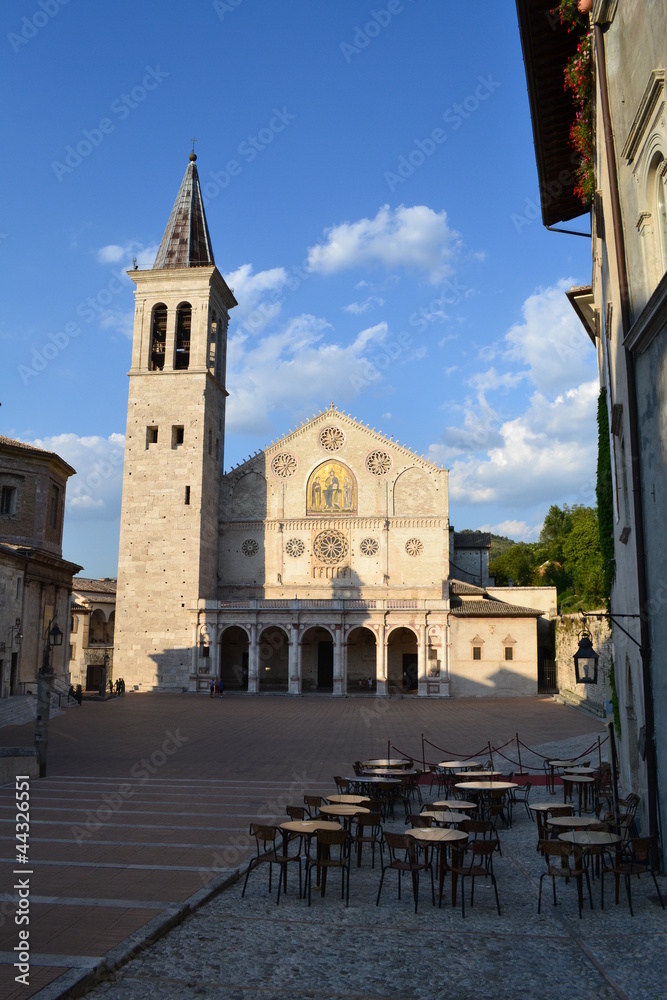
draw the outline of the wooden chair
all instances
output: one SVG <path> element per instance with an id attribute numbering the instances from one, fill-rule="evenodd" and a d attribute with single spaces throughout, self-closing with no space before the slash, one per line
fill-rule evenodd
<path id="1" fill-rule="evenodd" d="M 357 846 L 357 867 L 361 867 L 362 849 L 364 844 L 370 844 L 372 852 L 372 868 L 374 868 L 376 844 L 382 853 L 384 838 L 381 822 L 382 818 L 380 812 L 371 813 L 358 813 L 354 818 L 355 826 L 350 841 Z"/>
<path id="2" fill-rule="evenodd" d="M 624 852 L 620 850 L 605 850 L 602 855 L 601 882 L 601 908 L 604 908 L 604 874 L 615 874 L 615 903 L 619 904 L 620 878 L 624 879 L 631 916 L 634 916 L 632 902 L 630 878 L 634 876 L 640 877 L 644 873 L 652 876 L 661 906 L 664 910 L 665 906 L 656 877 L 652 862 L 652 854 L 655 837 L 633 838 L 629 843 L 629 850 Z"/>
<path id="3" fill-rule="evenodd" d="M 520 803 L 524 804 L 528 818 L 532 817 L 529 808 L 529 800 L 532 783 L 530 780 L 525 780 L 523 783 L 519 784 L 517 788 L 511 790 L 510 795 L 511 801 L 513 806 Z M 516 774 L 512 780 L 516 781 L 519 776 Z"/>
<path id="4" fill-rule="evenodd" d="M 389 864 L 384 865 L 384 856 L 382 860 L 382 871 L 376 906 L 379 906 L 381 894 L 385 876 L 388 871 L 396 871 L 398 875 L 398 899 L 401 899 L 401 882 L 403 874 L 411 873 L 413 893 L 416 914 L 418 910 L 419 880 L 419 873 L 429 871 L 431 879 L 432 899 L 433 905 L 435 905 L 435 891 L 433 871 L 431 862 L 425 858 L 422 862 L 418 860 L 415 840 L 408 835 L 385 832 L 385 840 L 389 853 Z"/>
<path id="5" fill-rule="evenodd" d="M 308 814 L 309 818 L 313 819 L 317 817 L 319 813 L 319 807 L 324 804 L 326 800 L 322 796 L 316 795 L 306 795 L 304 797 L 304 804 Z"/>
<path id="6" fill-rule="evenodd" d="M 346 779 L 342 777 L 335 775 L 333 779 L 336 785 L 338 794 L 348 794 L 350 790 L 350 782 Z"/>
<path id="7" fill-rule="evenodd" d="M 470 905 L 474 906 L 474 887 L 476 878 L 483 878 L 491 881 L 494 889 L 498 914 L 501 915 L 496 879 L 493 870 L 493 855 L 497 848 L 497 840 L 493 838 L 488 840 L 476 838 L 468 842 L 463 858 L 463 863 L 458 866 L 453 864 L 449 866 L 450 873 L 461 878 L 461 897 L 462 915 L 465 919 L 465 880 L 468 878 L 472 880 Z M 441 872 L 440 903 L 442 896 L 442 874 Z"/>
<path id="8" fill-rule="evenodd" d="M 316 858 L 309 853 L 306 859 L 306 883 L 308 898 L 308 905 L 311 906 L 312 869 L 316 868 L 321 874 L 320 890 L 323 898 L 325 894 L 326 884 L 326 874 L 329 869 L 340 869 L 342 878 L 341 889 L 341 898 L 345 898 L 346 906 L 349 906 L 350 850 L 350 836 L 346 830 L 318 830 L 314 838 L 316 845 Z"/>
<path id="9" fill-rule="evenodd" d="M 282 854 L 283 839 L 281 830 L 274 825 L 250 824 L 250 835 L 255 838 L 256 846 L 256 856 L 251 859 L 247 871 L 242 893 L 244 897 L 251 871 L 262 864 L 269 864 L 269 892 L 272 892 L 272 871 L 274 863 L 280 867 L 276 904 L 279 905 L 283 876 L 286 885 L 287 869 L 290 863 L 297 862 L 299 866 L 299 899 L 302 894 L 301 854 Z M 280 840 L 280 850 L 277 846 L 276 841 Z"/>
<path id="10" fill-rule="evenodd" d="M 308 815 L 305 806 L 287 806 L 286 811 L 291 820 L 298 821 L 305 821 Z"/>
<path id="11" fill-rule="evenodd" d="M 583 880 L 585 876 L 587 885 L 591 910 L 593 906 L 589 876 L 582 863 L 582 851 L 578 846 L 565 841 L 544 839 L 540 843 L 540 849 L 545 858 L 546 866 L 546 871 L 540 876 L 538 902 L 538 915 L 541 911 L 542 886 L 544 877 L 552 877 L 554 907 L 557 905 L 556 890 L 556 878 L 564 879 L 566 884 L 571 880 L 577 883 L 579 916 L 581 920 L 583 905 Z"/>

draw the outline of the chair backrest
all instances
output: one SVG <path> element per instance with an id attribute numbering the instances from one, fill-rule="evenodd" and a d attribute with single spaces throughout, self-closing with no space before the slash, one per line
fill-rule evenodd
<path id="1" fill-rule="evenodd" d="M 574 816 L 574 806 L 562 805 L 564 806 L 552 806 L 547 811 L 547 817 L 566 816 Z"/>
<path id="2" fill-rule="evenodd" d="M 339 794 L 346 794 L 349 789 L 349 781 L 341 776 L 334 776 L 333 779 L 336 785 Z"/>
<path id="3" fill-rule="evenodd" d="M 359 813 L 355 815 L 355 818 L 358 832 L 362 832 L 363 829 L 369 827 L 379 832 L 382 817 L 380 812 L 370 812 L 368 813 Z"/>
<path id="4" fill-rule="evenodd" d="M 483 839 L 475 839 L 468 841 L 467 850 L 471 855 L 474 860 L 482 859 L 489 867 L 492 863 L 492 857 L 497 847 L 497 838 L 487 840 Z"/>
<path id="5" fill-rule="evenodd" d="M 287 813 L 292 820 L 301 821 L 305 820 L 307 815 L 305 807 L 301 806 L 287 806 L 286 809 Z"/>
<path id="6" fill-rule="evenodd" d="M 354 772 L 356 776 L 360 776 L 362 774 L 363 770 L 362 765 L 360 761 L 354 761 L 353 766 Z"/>
<path id="7" fill-rule="evenodd" d="M 325 801 L 323 797 L 318 795 L 304 795 L 304 803 L 310 812 L 313 809 L 317 810 Z"/>
<path id="8" fill-rule="evenodd" d="M 426 828 L 434 826 L 435 821 L 432 816 L 425 816 L 421 814 L 410 814 L 408 817 L 408 821 L 412 828 Z"/>
<path id="9" fill-rule="evenodd" d="M 493 829 L 493 826 L 491 822 L 487 820 L 481 820 L 467 819 L 461 823 L 462 830 L 475 836 L 481 835 L 482 839 L 486 839 L 487 833 L 489 837 Z"/>
<path id="10" fill-rule="evenodd" d="M 573 874 L 582 871 L 582 854 L 581 849 L 566 841 L 545 839 L 539 842 L 540 849 L 544 856 L 547 866 L 552 874 L 561 875 L 566 878 Z M 550 858 L 560 859 L 560 867 L 551 864 Z"/>
<path id="11" fill-rule="evenodd" d="M 399 852 L 403 852 L 408 851 L 411 857 L 414 853 L 415 845 L 415 841 L 404 834 L 398 834 L 390 832 L 385 832 L 385 842 L 389 850 L 391 862 L 404 859 L 401 855 L 399 858 Z"/>
<path id="12" fill-rule="evenodd" d="M 348 854 L 350 837 L 349 833 L 343 829 L 337 830 L 317 830 L 316 837 L 318 846 L 325 846 L 329 848 L 335 847 L 339 848 L 338 858 L 341 859 Z M 336 863 L 336 857 L 330 857 L 330 862 Z M 318 863 L 327 864 L 320 856 Z"/>
<path id="13" fill-rule="evenodd" d="M 651 851 L 655 838 L 652 836 L 645 836 L 647 837 L 633 838 L 630 843 L 633 862 L 651 868 Z"/>
<path id="14" fill-rule="evenodd" d="M 257 853 L 259 854 L 268 850 L 269 846 L 274 846 L 280 829 L 274 825 L 269 825 L 250 823 L 250 835 L 255 838 L 256 842 Z"/>
<path id="15" fill-rule="evenodd" d="M 628 812 L 632 812 L 633 816 L 636 812 L 641 798 L 635 793 L 630 793 L 624 800 L 620 800 L 620 802 Z"/>

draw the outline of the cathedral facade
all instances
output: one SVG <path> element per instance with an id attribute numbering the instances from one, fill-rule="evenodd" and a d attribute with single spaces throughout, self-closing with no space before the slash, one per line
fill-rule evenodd
<path id="1" fill-rule="evenodd" d="M 500 600 L 475 583 L 450 581 L 450 547 L 455 536 L 449 522 L 448 472 L 331 406 L 234 470 L 224 473 L 226 340 L 229 314 L 237 302 L 215 265 L 193 153 L 152 270 L 129 272 L 137 286 L 124 474 L 114 662 L 129 686 L 136 689 L 207 691 L 216 678 L 229 690 L 299 694 L 311 692 L 387 694 L 407 692 L 433 697 L 468 694 L 533 694 L 536 690 L 538 610 Z"/>

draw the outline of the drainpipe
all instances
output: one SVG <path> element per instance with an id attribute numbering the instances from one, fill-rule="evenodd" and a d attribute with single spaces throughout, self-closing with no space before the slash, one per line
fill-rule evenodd
<path id="1" fill-rule="evenodd" d="M 637 589 L 639 602 L 642 673 L 645 721 L 649 832 L 659 844 L 657 769 L 651 672 L 651 657 L 649 619 L 647 611 L 647 589 L 643 511 L 641 497 L 640 453 L 634 357 L 631 351 L 625 346 L 625 361 L 627 386 L 635 540 L 637 568 Z M 622 332 L 624 339 L 630 330 L 630 309 L 628 281 L 617 170 L 615 157 L 607 80 L 603 27 L 597 22 L 594 26 L 595 48 L 600 86 L 600 99 L 606 158 L 608 166 L 614 242 L 618 273 Z"/>

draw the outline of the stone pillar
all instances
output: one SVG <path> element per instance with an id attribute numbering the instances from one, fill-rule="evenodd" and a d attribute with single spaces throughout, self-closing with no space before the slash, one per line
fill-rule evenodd
<path id="1" fill-rule="evenodd" d="M 252 623 L 249 627 L 250 635 L 248 653 L 248 693 L 259 694 L 259 657 L 258 626 Z"/>
<path id="2" fill-rule="evenodd" d="M 294 695 L 300 695 L 301 691 L 301 678 L 300 674 L 301 660 L 300 653 L 301 649 L 300 642 L 300 631 L 298 625 L 289 626 L 290 639 L 288 653 L 288 693 Z"/>
<path id="3" fill-rule="evenodd" d="M 380 624 L 377 629 L 376 636 L 376 697 L 387 697 L 387 660 L 386 629 L 384 624 Z"/>
<path id="4" fill-rule="evenodd" d="M 343 641 L 342 625 L 334 625 L 334 632 L 333 673 L 333 692 L 334 696 L 342 696 L 345 692 L 346 671 L 345 654 L 345 647 Z"/>
<path id="5" fill-rule="evenodd" d="M 167 322 L 165 340 L 165 356 L 164 371 L 173 370 L 174 366 L 176 330 L 176 307 L 168 307 Z"/>
<path id="6" fill-rule="evenodd" d="M 427 683 L 427 629 L 425 624 L 418 625 L 418 696 L 427 696 L 428 692 Z"/>

